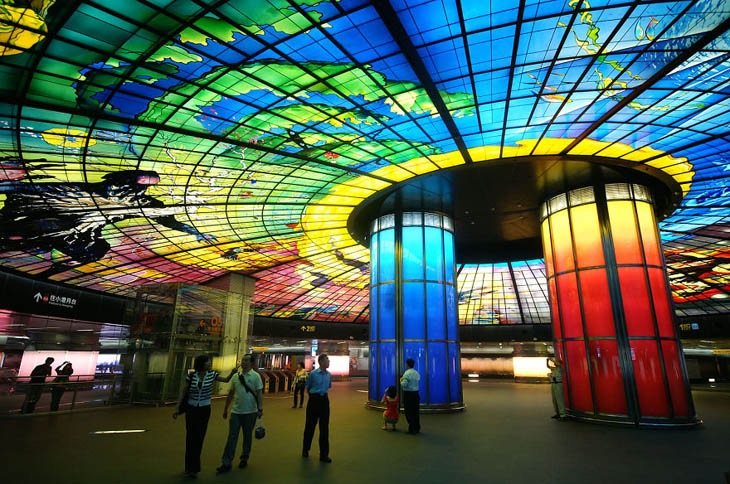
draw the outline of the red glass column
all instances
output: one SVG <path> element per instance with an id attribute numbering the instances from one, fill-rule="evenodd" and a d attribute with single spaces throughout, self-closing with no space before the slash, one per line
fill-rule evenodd
<path id="1" fill-rule="evenodd" d="M 564 366 L 564 393 L 569 414 L 575 418 L 599 421 L 672 426 L 695 424 L 696 419 L 678 332 L 674 319 L 664 261 L 650 192 L 642 185 L 618 183 L 577 189 L 551 198 L 541 206 L 541 228 L 550 297 L 556 356 Z"/>

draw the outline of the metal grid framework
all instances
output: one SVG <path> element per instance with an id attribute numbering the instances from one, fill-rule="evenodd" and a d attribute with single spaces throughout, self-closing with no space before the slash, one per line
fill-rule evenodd
<path id="1" fill-rule="evenodd" d="M 367 321 L 368 252 L 347 234 L 346 220 L 353 207 L 378 190 L 414 176 L 450 166 L 527 155 L 594 155 L 620 158 L 663 169 L 679 180 L 686 197 L 660 227 L 675 302 L 679 315 L 727 313 L 730 293 L 728 168 L 729 132 L 730 4 L 723 0 L 685 1 L 566 0 L 560 1 L 451 1 L 273 0 L 245 3 L 220 0 L 110 0 L 104 1 L 0 0 L 0 265 L 42 278 L 120 294 L 132 294 L 142 284 L 204 281 L 235 270 L 257 277 L 257 314 L 334 321 Z M 463 291 L 476 292 L 465 270 L 460 279 Z"/>

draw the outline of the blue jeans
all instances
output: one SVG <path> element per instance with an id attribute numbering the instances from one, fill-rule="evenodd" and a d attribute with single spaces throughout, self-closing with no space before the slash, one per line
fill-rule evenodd
<path id="1" fill-rule="evenodd" d="M 243 446 L 242 450 L 241 461 L 247 461 L 251 452 L 252 442 L 252 437 L 257 417 L 257 413 L 241 414 L 232 413 L 229 418 L 229 433 L 222 460 L 223 466 L 231 466 L 234 459 L 239 436 L 240 429 L 243 428 Z"/>

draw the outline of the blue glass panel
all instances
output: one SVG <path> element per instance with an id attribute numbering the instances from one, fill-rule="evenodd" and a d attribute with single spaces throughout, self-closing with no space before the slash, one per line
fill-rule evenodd
<path id="1" fill-rule="evenodd" d="M 423 227 L 403 227 L 403 280 L 422 280 L 424 276 L 423 257 Z"/>
<path id="2" fill-rule="evenodd" d="M 370 293 L 370 340 L 377 340 L 378 328 L 378 286 L 371 288 Z"/>
<path id="3" fill-rule="evenodd" d="M 380 232 L 379 249 L 379 260 L 378 262 L 380 266 L 379 275 L 379 282 L 392 281 L 395 279 L 395 264 L 394 241 L 394 229 L 388 229 Z"/>
<path id="4" fill-rule="evenodd" d="M 444 280 L 443 273 L 443 266 L 444 262 L 443 255 L 442 230 L 434 227 L 425 227 L 425 234 L 426 258 L 426 279 L 440 281 Z"/>
<path id="5" fill-rule="evenodd" d="M 395 370 L 395 343 L 380 343 L 379 367 L 380 373 L 378 395 L 377 399 L 381 399 L 385 392 L 385 391 L 389 386 L 397 384 Z"/>
<path id="6" fill-rule="evenodd" d="M 454 284 L 454 243 L 453 234 L 447 231 L 444 231 L 444 257 L 445 277 L 445 281 Z"/>
<path id="7" fill-rule="evenodd" d="M 371 285 L 377 284 L 378 268 L 379 267 L 378 260 L 379 256 L 378 249 L 379 233 L 374 233 L 371 239 L 370 257 L 371 263 Z"/>
<path id="8" fill-rule="evenodd" d="M 429 388 L 428 403 L 435 404 L 443 404 L 448 403 L 448 376 L 447 353 L 446 343 L 428 343 L 428 378 Z"/>
<path id="9" fill-rule="evenodd" d="M 377 373 L 378 365 L 378 344 L 374 343 L 370 344 L 369 365 L 369 400 L 377 400 L 380 398 L 377 394 L 377 379 L 378 371 Z"/>
<path id="10" fill-rule="evenodd" d="M 450 402 L 462 402 L 461 393 L 461 387 L 459 367 L 459 346 L 455 343 L 448 343 L 449 373 L 449 384 Z"/>
<path id="11" fill-rule="evenodd" d="M 426 364 L 425 343 L 415 342 L 404 342 L 404 352 L 403 369 L 407 368 L 405 362 L 408 358 L 412 358 L 415 362 L 414 369 L 419 372 L 421 378 L 419 382 L 419 393 L 423 401 L 425 401 L 426 391 Z"/>
<path id="12" fill-rule="evenodd" d="M 384 284 L 379 286 L 380 287 L 378 311 L 379 335 L 379 339 L 395 339 L 395 284 Z"/>
<path id="13" fill-rule="evenodd" d="M 404 339 L 421 339 L 425 338 L 425 315 L 424 286 L 423 282 L 406 282 L 403 286 L 403 299 Z"/>
<path id="14" fill-rule="evenodd" d="M 427 283 L 427 292 L 426 296 L 427 308 L 427 336 L 429 340 L 439 340 L 446 339 L 446 324 L 444 310 L 444 305 L 443 284 L 433 283 Z"/>
<path id="15" fill-rule="evenodd" d="M 458 335 L 457 334 L 458 329 L 457 322 L 456 294 L 456 290 L 454 286 L 450 286 L 446 285 L 446 308 L 447 330 L 447 340 L 456 340 Z"/>

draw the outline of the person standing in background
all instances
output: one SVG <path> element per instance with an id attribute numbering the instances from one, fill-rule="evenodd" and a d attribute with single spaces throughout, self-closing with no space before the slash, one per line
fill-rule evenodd
<path id="1" fill-rule="evenodd" d="M 209 355 L 198 355 L 194 361 L 194 373 L 188 375 L 185 380 L 185 385 L 179 401 L 177 409 L 173 414 L 173 419 L 184 413 L 186 414 L 186 441 L 185 464 L 185 475 L 189 477 L 196 477 L 201 468 L 201 455 L 203 443 L 206 432 L 211 410 L 211 398 L 214 381 L 229 382 L 238 369 L 233 369 L 228 377 L 221 377 L 219 373 L 211 370 L 211 361 Z"/>
<path id="2" fill-rule="evenodd" d="M 50 410 L 53 412 L 58 411 L 60 402 L 65 391 L 66 390 L 65 383 L 69 382 L 69 378 L 73 373 L 72 362 L 65 361 L 55 369 L 57 376 L 54 380 L 51 389 L 51 403 Z"/>
<path id="3" fill-rule="evenodd" d="M 310 373 L 306 383 L 306 387 L 309 394 L 308 403 L 306 410 L 306 419 L 303 442 L 302 457 L 308 457 L 316 426 L 319 421 L 319 445 L 321 462 L 329 463 L 333 461 L 329 456 L 329 423 L 330 409 L 328 397 L 328 391 L 331 386 L 331 375 L 327 370 L 330 361 L 325 353 L 318 356 L 319 367 Z"/>
<path id="4" fill-rule="evenodd" d="M 44 364 L 38 365 L 31 372 L 29 385 L 26 391 L 25 399 L 22 405 L 21 413 L 34 413 L 35 407 L 41 396 L 46 378 L 52 374 L 52 364 L 55 359 L 51 357 L 47 357 Z"/>
<path id="5" fill-rule="evenodd" d="M 547 366 L 551 370 L 549 378 L 550 378 L 551 386 L 552 400 L 555 413 L 551 418 L 563 420 L 566 416 L 563 392 L 563 375 L 562 366 L 559 361 L 553 357 L 549 357 L 547 361 Z"/>
<path id="6" fill-rule="evenodd" d="M 419 388 L 420 374 L 414 369 L 415 363 L 413 359 L 409 358 L 406 362 L 407 369 L 404 373 L 400 381 L 402 387 L 403 393 L 404 412 L 409 425 L 408 434 L 418 434 L 420 431 L 420 422 L 419 407 L 420 403 Z"/>
<path id="7" fill-rule="evenodd" d="M 304 392 L 306 384 L 308 374 L 306 370 L 303 362 L 300 362 L 293 382 L 294 402 L 292 408 L 297 408 L 297 401 L 298 394 L 300 397 L 299 408 L 302 408 L 303 403 L 304 399 Z"/>

